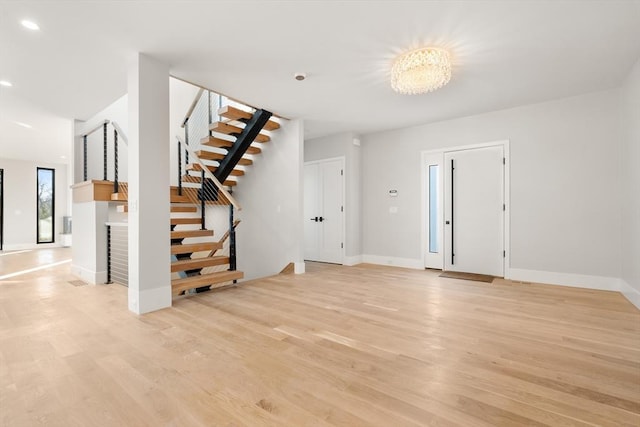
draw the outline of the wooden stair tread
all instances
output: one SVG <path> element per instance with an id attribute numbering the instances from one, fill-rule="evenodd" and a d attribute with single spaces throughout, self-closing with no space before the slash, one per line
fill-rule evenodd
<path id="1" fill-rule="evenodd" d="M 178 239 L 196 237 L 200 237 L 213 236 L 214 234 L 213 230 L 183 230 L 179 231 L 171 231 L 171 239 Z"/>
<path id="2" fill-rule="evenodd" d="M 188 203 L 190 202 L 189 198 L 175 194 L 170 194 L 170 202 L 173 203 Z M 115 201 L 126 202 L 128 201 L 128 195 L 123 193 L 112 193 L 111 196 L 111 201 Z M 126 211 L 128 212 L 128 208 Z"/>
<path id="3" fill-rule="evenodd" d="M 171 245 L 171 254 L 175 255 L 178 254 L 193 253 L 197 252 L 210 251 L 222 248 L 222 244 L 218 242 L 202 242 L 198 243 L 179 244 Z"/>
<path id="4" fill-rule="evenodd" d="M 212 147 L 223 148 L 227 149 L 233 147 L 233 141 L 231 141 L 214 137 L 206 137 L 201 139 L 201 145 L 211 146 Z M 249 146 L 246 152 L 248 154 L 260 154 L 262 150 L 259 147 Z"/>
<path id="5" fill-rule="evenodd" d="M 171 212 L 178 213 L 193 213 L 197 212 L 198 209 L 194 206 L 171 206 Z"/>
<path id="6" fill-rule="evenodd" d="M 171 218 L 171 225 L 181 225 L 192 224 L 196 224 L 200 225 L 201 223 L 201 218 Z"/>
<path id="7" fill-rule="evenodd" d="M 210 151 L 202 150 L 198 150 L 200 151 L 196 151 L 197 156 L 202 160 L 221 161 L 225 156 L 224 154 Z M 246 166 L 252 165 L 253 161 L 248 158 L 242 157 L 238 164 Z M 193 163 L 197 165 L 199 163 Z"/>
<path id="8" fill-rule="evenodd" d="M 219 115 L 232 120 L 250 120 L 254 115 L 250 112 L 248 112 L 229 105 L 221 107 L 218 111 L 218 115 Z M 280 128 L 280 124 L 270 118 L 263 128 L 270 131 L 276 130 Z"/>
<path id="9" fill-rule="evenodd" d="M 170 197 L 170 202 L 173 203 L 190 203 L 190 199 L 186 196 L 173 195 L 173 193 Z"/>
<path id="10" fill-rule="evenodd" d="M 201 179 L 200 177 L 189 175 L 183 175 L 182 180 L 184 181 L 182 182 L 195 183 L 200 183 Z M 223 184 L 223 186 L 235 186 L 237 185 L 237 181 L 231 180 L 225 180 Z"/>
<path id="11" fill-rule="evenodd" d="M 213 256 L 211 257 L 205 257 L 175 261 L 171 263 L 171 272 L 183 271 L 216 266 L 224 265 L 229 264 L 229 257 L 225 256 Z"/>
<path id="12" fill-rule="evenodd" d="M 197 164 L 191 164 L 187 166 L 187 170 L 190 171 L 202 171 L 201 165 Z M 244 175 L 244 171 L 240 169 L 233 169 L 230 174 L 232 176 L 242 176 Z M 209 171 L 213 173 L 214 172 L 216 171 L 218 167 L 212 165 L 208 165 L 207 167 Z"/>
<path id="13" fill-rule="evenodd" d="M 215 122 L 210 125 L 210 130 L 214 132 L 222 133 L 222 134 L 238 136 L 242 132 L 242 128 L 225 123 L 221 122 Z M 270 137 L 264 134 L 260 133 L 255 138 L 255 142 L 265 143 L 270 141 Z"/>
<path id="14" fill-rule="evenodd" d="M 198 275 L 185 278 L 177 279 L 172 280 L 172 293 L 175 295 L 180 293 L 180 292 L 195 288 L 235 280 L 242 279 L 245 275 L 239 271 L 221 271 L 202 275 Z"/>

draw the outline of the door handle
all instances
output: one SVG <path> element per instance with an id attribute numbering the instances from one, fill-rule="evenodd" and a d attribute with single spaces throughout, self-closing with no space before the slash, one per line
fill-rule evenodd
<path id="1" fill-rule="evenodd" d="M 451 159 L 451 234 L 451 265 L 454 265 L 455 258 L 454 249 L 454 221 L 455 217 L 454 212 L 454 179 L 455 177 L 454 172 L 455 170 L 454 159 Z"/>
<path id="2" fill-rule="evenodd" d="M 323 217 L 319 217 L 318 221 L 319 219 L 319 222 L 323 222 L 324 218 Z"/>
<path id="3" fill-rule="evenodd" d="M 450 221 L 445 221 L 445 224 L 448 225 L 450 224 Z"/>
<path id="4" fill-rule="evenodd" d="M 309 219 L 312 221 L 318 222 L 318 217 L 316 217 L 314 218 Z"/>

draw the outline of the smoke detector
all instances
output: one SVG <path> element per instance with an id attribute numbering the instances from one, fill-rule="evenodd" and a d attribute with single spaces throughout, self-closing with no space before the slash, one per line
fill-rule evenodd
<path id="1" fill-rule="evenodd" d="M 294 76 L 295 80 L 300 81 L 301 81 L 305 80 L 307 76 L 306 73 L 295 73 Z"/>

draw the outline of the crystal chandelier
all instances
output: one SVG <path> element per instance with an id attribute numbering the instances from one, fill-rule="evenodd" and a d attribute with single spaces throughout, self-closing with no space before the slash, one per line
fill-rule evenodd
<path id="1" fill-rule="evenodd" d="M 429 47 L 412 51 L 401 55 L 395 59 L 391 71 L 391 85 L 394 90 L 402 94 L 418 94 L 430 92 L 440 88 L 447 84 L 451 77 L 451 64 L 449 52 L 439 48 Z"/>

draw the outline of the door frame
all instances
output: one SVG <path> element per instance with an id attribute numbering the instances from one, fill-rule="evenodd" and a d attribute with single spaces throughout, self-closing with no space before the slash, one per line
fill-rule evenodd
<path id="1" fill-rule="evenodd" d="M 428 177 L 427 157 L 436 154 L 441 154 L 444 160 L 444 153 L 499 146 L 503 148 L 503 153 L 505 160 L 503 179 L 503 195 L 505 207 L 503 226 L 503 247 L 505 252 L 504 263 L 504 279 L 511 279 L 510 264 L 510 157 L 510 140 L 506 139 L 482 143 L 448 147 L 421 151 L 421 258 L 424 266 L 426 269 L 426 259 L 428 240 L 428 233 L 427 229 L 428 225 L 428 185 L 427 181 Z M 440 203 L 438 212 L 441 222 L 444 222 L 444 203 Z M 442 195 L 444 191 L 444 180 L 441 180 L 439 187 Z M 442 265 L 445 265 L 444 260 L 445 252 L 441 249 L 442 257 Z M 443 228 L 443 223 L 439 225 Z"/>
<path id="2" fill-rule="evenodd" d="M 340 265 L 344 265 L 345 256 L 347 247 L 346 236 L 346 229 L 347 207 L 345 202 L 346 200 L 346 156 L 337 156 L 339 157 L 334 157 L 303 162 L 303 168 L 308 165 L 324 163 L 324 162 L 339 161 L 341 162 L 341 170 L 343 171 L 342 178 L 342 198 L 341 203 L 343 208 L 342 213 L 342 231 L 341 229 L 342 237 L 341 260 Z M 303 201 L 304 199 L 304 193 L 303 195 Z M 303 187 L 304 189 L 304 182 Z"/>
<path id="3" fill-rule="evenodd" d="M 55 223 L 56 219 L 55 212 L 56 185 L 55 176 L 56 169 L 47 167 L 37 167 L 36 170 L 36 244 L 51 244 L 56 242 L 55 235 Z M 40 229 L 39 206 L 40 201 L 38 193 L 39 175 L 39 170 L 46 170 L 52 172 L 52 203 L 52 234 L 51 241 L 40 241 Z"/>

